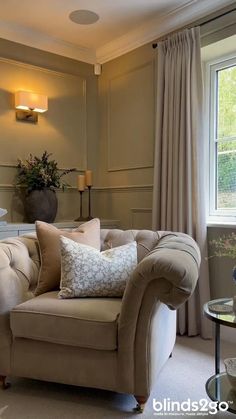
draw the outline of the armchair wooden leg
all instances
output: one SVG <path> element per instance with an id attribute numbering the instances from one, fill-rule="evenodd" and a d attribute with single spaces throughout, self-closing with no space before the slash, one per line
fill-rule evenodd
<path id="1" fill-rule="evenodd" d="M 139 413 L 143 413 L 145 406 L 146 403 L 148 398 L 143 396 L 135 396 L 137 395 L 134 396 L 137 402 L 136 408 L 134 408 L 134 412 Z"/>
<path id="2" fill-rule="evenodd" d="M 5 390 L 10 387 L 10 383 L 8 383 L 7 384 L 6 379 L 8 377 L 0 375 L 0 384 L 2 385 L 2 389 Z"/>

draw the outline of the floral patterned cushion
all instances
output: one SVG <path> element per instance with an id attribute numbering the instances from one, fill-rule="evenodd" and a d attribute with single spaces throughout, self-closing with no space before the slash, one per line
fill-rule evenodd
<path id="1" fill-rule="evenodd" d="M 61 249 L 61 277 L 59 298 L 88 297 L 106 296 L 113 297 L 122 297 L 128 279 L 137 265 L 137 245 L 136 241 L 117 247 L 100 252 L 92 247 L 77 243 L 63 236 L 60 237 Z"/>

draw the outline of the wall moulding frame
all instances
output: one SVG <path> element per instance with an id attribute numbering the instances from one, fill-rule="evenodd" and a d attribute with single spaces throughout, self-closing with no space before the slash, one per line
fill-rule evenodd
<path id="1" fill-rule="evenodd" d="M 87 151 L 88 147 L 87 138 L 87 81 L 85 77 L 84 77 L 66 72 L 62 72 L 51 69 L 38 66 L 22 62 L 17 60 L 5 58 L 0 56 L 0 63 L 3 63 L 11 65 L 15 67 L 19 67 L 28 70 L 36 71 L 55 76 L 60 78 L 73 80 L 76 81 L 80 80 L 82 84 L 82 109 L 81 115 L 83 123 L 81 129 L 82 133 L 81 137 L 83 144 L 83 155 L 82 168 L 76 168 L 76 171 L 82 171 L 86 170 L 87 166 Z M 4 167 L 15 168 L 18 166 L 11 162 L 0 162 L 0 167 Z M 64 170 L 64 168 L 59 168 L 59 170 Z M 14 93 L 13 91 L 8 93 Z"/>
<path id="2" fill-rule="evenodd" d="M 148 221 L 149 221 L 149 217 L 151 217 L 152 213 L 152 209 L 150 208 L 132 208 L 130 209 L 131 215 L 131 226 L 132 228 L 136 228 L 138 226 L 135 226 L 135 216 L 140 215 L 146 215 L 148 217 Z M 147 225 L 147 227 L 151 228 L 152 227 Z"/>
<path id="3" fill-rule="evenodd" d="M 155 124 L 154 120 L 155 120 L 154 116 L 155 112 L 155 93 L 154 84 L 155 76 L 154 78 L 155 72 L 155 65 L 156 67 L 155 58 L 140 65 L 136 66 L 132 68 L 127 71 L 120 72 L 113 77 L 108 80 L 107 105 L 107 148 L 108 152 L 107 157 L 107 172 L 113 172 L 120 171 L 141 169 L 148 168 L 153 168 L 154 164 L 153 157 L 151 162 L 147 164 L 140 164 L 120 165 L 122 166 L 117 165 L 112 167 L 111 160 L 111 154 L 112 150 L 111 141 L 111 82 L 118 79 L 132 74 L 139 70 L 141 70 L 147 67 L 151 67 L 152 75 L 152 83 L 153 87 L 152 89 L 153 95 L 152 99 L 153 103 L 153 148 L 154 151 L 154 140 Z"/>
<path id="4" fill-rule="evenodd" d="M 0 168 L 9 168 L 16 169 L 18 165 L 10 163 L 6 162 L 0 162 Z M 85 169 L 81 168 L 73 168 L 76 170 L 73 172 L 78 173 L 76 172 L 80 173 L 84 172 Z M 67 167 L 58 167 L 59 172 L 60 171 L 63 171 L 69 168 Z"/>
<path id="5" fill-rule="evenodd" d="M 150 208 L 131 208 L 131 211 L 133 214 L 138 213 L 151 213 L 152 211 L 152 209 Z"/>
<path id="6" fill-rule="evenodd" d="M 92 191 L 96 192 L 97 193 L 110 193 L 108 192 L 115 193 L 121 193 L 148 192 L 152 192 L 153 190 L 153 186 L 154 185 L 151 184 L 147 185 L 132 185 L 116 186 L 100 187 L 98 186 L 92 187 Z M 3 191 L 8 191 L 12 192 L 17 189 L 15 185 L 13 184 L 0 184 L 0 192 Z M 68 186 L 68 187 L 64 189 L 64 192 L 78 192 L 77 186 Z M 57 187 L 56 192 L 63 192 L 62 188 L 58 188 Z M 87 191 L 87 189 L 85 189 L 85 194 Z"/>
<path id="7" fill-rule="evenodd" d="M 13 169 L 17 168 L 17 165 L 12 163 L 4 162 L 0 162 L 0 167 L 2 167 L 13 168 Z"/>
<path id="8" fill-rule="evenodd" d="M 128 192 L 132 191 L 136 192 L 143 191 L 148 192 L 152 192 L 153 188 L 153 187 L 152 183 L 148 185 L 132 185 L 112 186 L 94 186 L 92 187 L 92 191 L 101 192 Z M 0 189 L 7 187 L 13 189 L 17 187 L 12 183 L 8 183 L 6 184 L 4 183 L 0 183 Z M 76 189 L 77 191 L 77 186 L 69 186 L 64 190 Z M 87 189 L 85 189 L 86 193 Z"/>
<path id="9" fill-rule="evenodd" d="M 0 184 L 0 192 L 9 192 L 13 193 L 16 188 L 13 184 Z"/>
<path id="10" fill-rule="evenodd" d="M 96 192 L 100 192 L 105 193 L 103 192 L 120 193 L 140 192 L 152 192 L 153 188 L 153 185 L 151 184 L 147 184 L 149 185 L 131 185 L 115 186 L 97 187 L 93 187 L 92 190 L 94 190 Z"/>
<path id="11" fill-rule="evenodd" d="M 18 189 L 21 189 L 12 184 L 0 184 L 0 192 L 10 192 L 12 193 Z M 70 186 L 64 189 L 64 190 L 60 187 L 61 188 L 57 188 L 54 190 L 58 193 L 63 193 L 78 192 L 78 190 L 76 186 Z M 86 189 L 85 192 L 87 192 Z"/>
<path id="12" fill-rule="evenodd" d="M 151 165 L 142 165 L 122 167 L 110 168 L 107 169 L 108 172 L 116 172 L 121 171 L 134 170 L 141 169 L 152 168 L 154 167 L 153 164 L 149 164 Z"/>
<path id="13" fill-rule="evenodd" d="M 65 78 L 70 77 L 74 79 L 78 79 L 79 78 L 86 81 L 86 79 L 78 75 L 72 74 L 70 73 L 57 71 L 52 69 L 39 66 L 27 63 L 12 59 L 0 56 L 0 62 L 5 62 L 3 63 L 11 64 L 15 66 L 19 66 L 19 67 L 28 69 L 41 71 L 45 73 L 53 74 L 56 76 L 62 77 Z"/>

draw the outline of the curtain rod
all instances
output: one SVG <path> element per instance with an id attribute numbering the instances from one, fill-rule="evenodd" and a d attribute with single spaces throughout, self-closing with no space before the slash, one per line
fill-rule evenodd
<path id="1" fill-rule="evenodd" d="M 236 11 L 236 8 L 234 8 L 230 10 L 223 13 L 222 14 L 207 20 L 200 24 L 199 25 L 200 27 L 205 25 L 220 18 L 233 12 Z M 155 50 L 156 49 L 158 45 L 157 43 L 153 43 L 152 46 Z"/>

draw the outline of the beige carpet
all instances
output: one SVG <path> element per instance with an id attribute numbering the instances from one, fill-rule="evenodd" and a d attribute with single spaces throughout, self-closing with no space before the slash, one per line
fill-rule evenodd
<path id="1" fill-rule="evenodd" d="M 167 363 L 161 373 L 155 388 L 142 415 L 132 413 L 132 409 L 135 405 L 134 398 L 130 395 L 123 395 L 99 390 L 80 388 L 25 379 L 12 379 L 12 387 L 6 391 L 0 390 L 0 419 L 100 419 L 133 418 L 146 419 L 163 417 L 168 418 L 195 418 L 200 416 L 181 414 L 155 416 L 152 404 L 153 397 L 161 401 L 165 398 L 175 401 L 183 401 L 189 399 L 198 401 L 203 398 L 207 398 L 205 391 L 205 382 L 214 372 L 214 342 L 202 340 L 198 337 L 191 338 L 183 337 L 178 337 L 172 357 Z M 236 356 L 236 346 L 225 342 L 222 345 L 222 358 L 229 356 Z M 221 412 L 213 415 L 208 414 L 205 418 L 233 418 L 234 414 Z"/>

